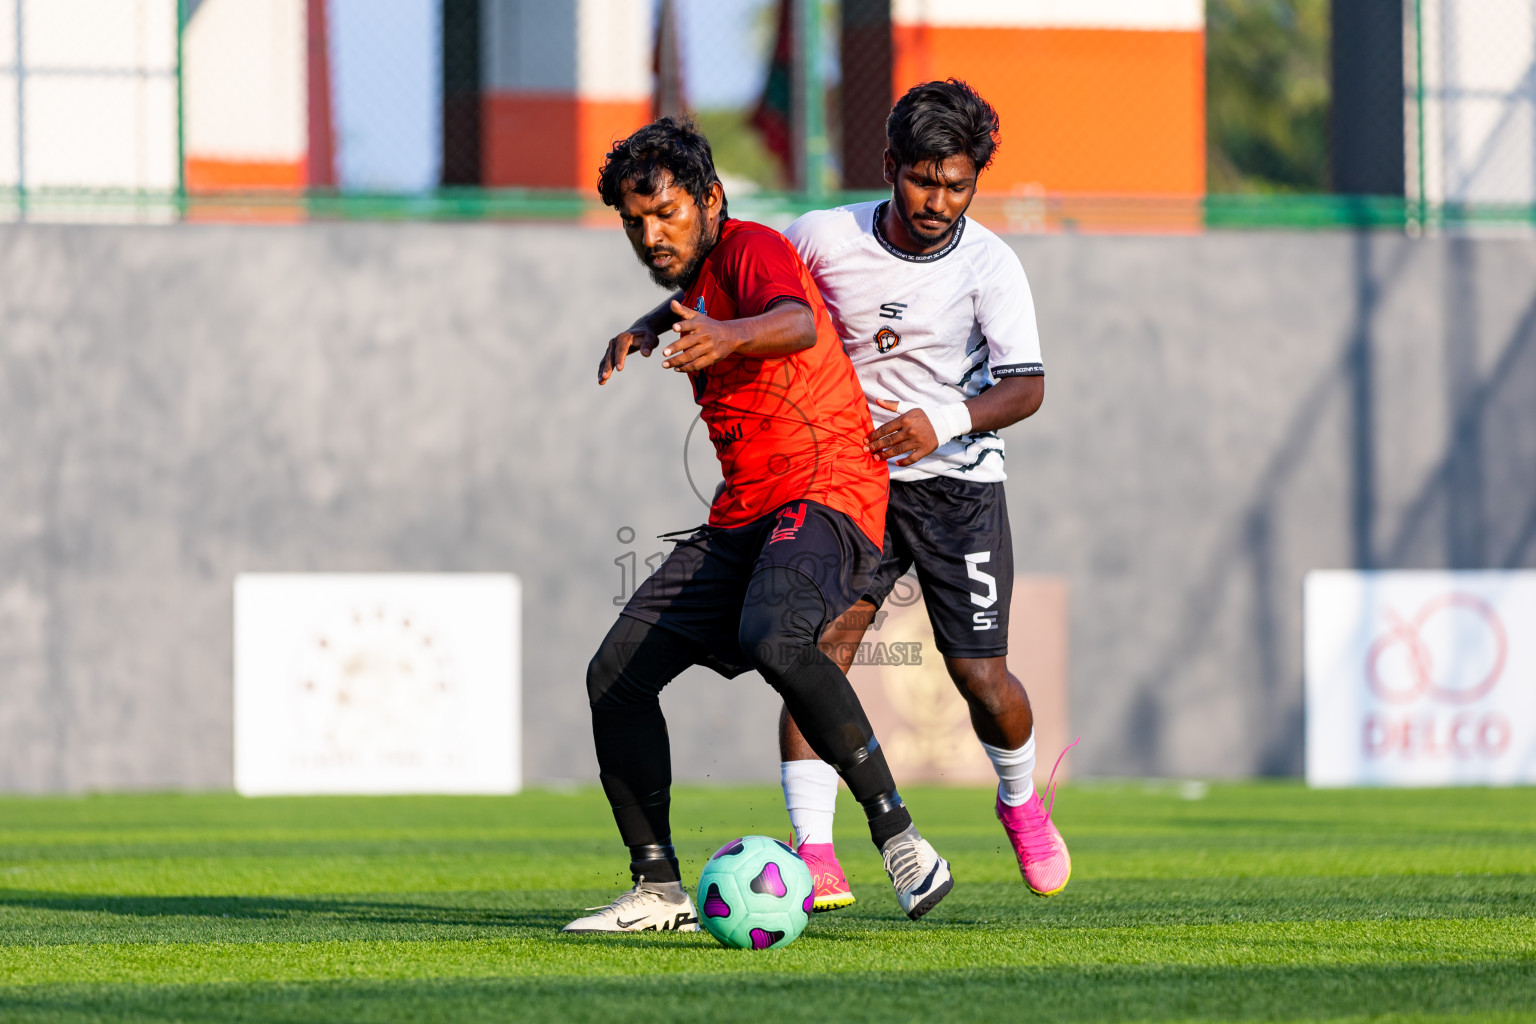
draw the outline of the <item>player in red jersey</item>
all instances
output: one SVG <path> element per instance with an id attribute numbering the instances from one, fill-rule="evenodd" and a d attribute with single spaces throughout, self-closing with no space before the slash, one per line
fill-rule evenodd
<path id="1" fill-rule="evenodd" d="M 655 281 L 675 294 L 611 341 L 598 370 L 604 385 L 635 350 L 649 357 L 668 328 L 680 336 L 663 350 L 664 367 L 689 374 L 725 478 L 705 526 L 683 541 L 631 598 L 589 665 L 587 683 L 601 780 L 630 857 L 634 888 L 566 927 L 568 931 L 632 931 L 698 927 L 670 839 L 670 750 L 658 694 L 683 668 L 702 663 L 728 678 L 754 668 L 779 692 L 816 755 L 835 767 L 863 807 L 903 909 L 914 920 L 938 903 L 953 885 L 948 865 L 915 830 L 863 710 L 844 674 L 816 646 L 823 629 L 859 599 L 879 563 L 888 486 L 886 468 L 863 447 L 872 425 L 863 392 L 814 283 L 788 239 L 767 227 L 730 219 L 708 143 L 688 121 L 662 118 L 613 147 L 598 182 L 604 202 L 618 210 L 628 238 Z"/>

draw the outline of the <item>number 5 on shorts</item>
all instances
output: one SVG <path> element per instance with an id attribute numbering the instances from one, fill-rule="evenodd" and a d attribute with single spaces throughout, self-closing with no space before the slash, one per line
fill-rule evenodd
<path id="1" fill-rule="evenodd" d="M 981 570 L 979 566 L 990 561 L 991 551 L 968 553 L 964 557 L 967 564 L 967 576 L 984 584 L 986 588 L 986 595 L 971 592 L 970 597 L 972 603 L 984 609 L 991 609 L 997 598 L 997 589 L 995 577 Z M 996 610 L 973 612 L 973 631 L 980 631 L 998 628 Z"/>

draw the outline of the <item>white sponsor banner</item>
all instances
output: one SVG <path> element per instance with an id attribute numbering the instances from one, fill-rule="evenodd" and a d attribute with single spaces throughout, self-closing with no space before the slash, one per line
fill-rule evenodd
<path id="1" fill-rule="evenodd" d="M 1306 776 L 1313 786 L 1376 785 L 1417 786 L 1536 783 L 1536 572 L 1309 572 L 1305 585 Z"/>
<path id="2" fill-rule="evenodd" d="M 235 786 L 244 795 L 302 794 L 513 793 L 521 787 L 520 658 L 520 584 L 515 576 L 500 574 L 389 575 L 243 574 L 235 582 Z"/>

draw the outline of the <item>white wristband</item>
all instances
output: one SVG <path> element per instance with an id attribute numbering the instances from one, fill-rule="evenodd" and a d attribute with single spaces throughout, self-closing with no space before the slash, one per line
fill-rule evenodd
<path id="1" fill-rule="evenodd" d="M 967 405 L 963 401 L 931 406 L 920 406 L 914 403 L 898 402 L 898 414 L 903 413 L 915 408 L 922 408 L 937 436 L 939 447 L 958 436 L 968 433 L 972 430 L 972 419 Z"/>

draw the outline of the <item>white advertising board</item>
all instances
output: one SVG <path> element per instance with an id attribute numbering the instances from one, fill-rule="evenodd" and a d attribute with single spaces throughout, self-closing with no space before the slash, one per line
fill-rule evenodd
<path id="1" fill-rule="evenodd" d="M 235 582 L 235 786 L 244 795 L 309 794 L 514 793 L 521 787 L 520 660 L 520 584 L 515 576 L 499 574 L 387 575 L 363 574 L 241 574 Z"/>
<path id="2" fill-rule="evenodd" d="M 1327 571 L 1309 573 L 1305 585 L 1306 778 L 1314 786 L 1382 785 L 1387 786 L 1494 785 L 1536 783 L 1536 572 L 1374 572 Z"/>

